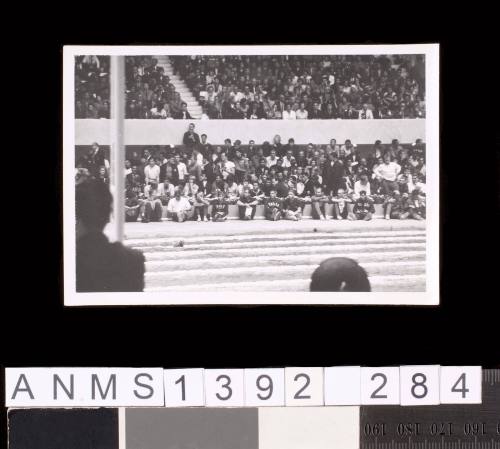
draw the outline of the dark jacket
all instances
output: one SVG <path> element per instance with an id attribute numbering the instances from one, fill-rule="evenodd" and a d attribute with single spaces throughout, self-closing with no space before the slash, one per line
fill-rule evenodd
<path id="1" fill-rule="evenodd" d="M 122 292 L 143 291 L 144 286 L 145 256 L 140 252 L 126 247 L 118 242 L 110 243 L 104 233 L 94 232 L 85 235 L 76 241 L 76 292 Z"/>
<path id="2" fill-rule="evenodd" d="M 186 116 L 184 118 L 184 114 L 183 111 L 179 111 L 174 113 L 173 112 L 172 117 L 175 119 L 193 119 L 188 111 L 185 112 Z"/>

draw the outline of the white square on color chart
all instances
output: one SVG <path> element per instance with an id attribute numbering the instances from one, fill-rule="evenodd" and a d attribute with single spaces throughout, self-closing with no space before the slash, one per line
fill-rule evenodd
<path id="1" fill-rule="evenodd" d="M 201 368 L 195 368 L 191 369 L 170 369 L 164 370 L 165 407 L 193 407 L 205 405 L 204 384 L 204 370 Z"/>
<path id="2" fill-rule="evenodd" d="M 482 402 L 482 372 L 480 366 L 441 366 L 440 383 L 440 402 L 443 404 L 474 404 Z"/>
<path id="3" fill-rule="evenodd" d="M 361 367 L 361 405 L 396 405 L 400 404 L 399 367 Z"/>
<path id="4" fill-rule="evenodd" d="M 205 369 L 205 403 L 207 407 L 240 407 L 244 406 L 244 369 Z"/>
<path id="5" fill-rule="evenodd" d="M 323 368 L 319 367 L 285 367 L 285 402 L 286 406 L 319 406 L 324 404 L 323 389 Z"/>
<path id="6" fill-rule="evenodd" d="M 440 382 L 440 365 L 426 365 L 424 366 L 400 366 L 400 397 L 402 406 L 425 405 L 436 405 L 440 404 L 440 396 L 439 392 Z"/>
<path id="7" fill-rule="evenodd" d="M 324 387 L 325 405 L 361 405 L 361 366 L 345 366 L 343 367 L 326 367 L 324 373 Z"/>
<path id="8" fill-rule="evenodd" d="M 285 395 L 284 368 L 269 368 L 261 369 L 257 368 L 255 369 L 245 369 L 244 373 L 245 389 L 245 406 L 285 406 Z"/>

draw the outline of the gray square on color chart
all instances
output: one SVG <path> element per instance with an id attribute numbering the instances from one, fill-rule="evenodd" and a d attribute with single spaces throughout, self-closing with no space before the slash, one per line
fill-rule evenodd
<path id="1" fill-rule="evenodd" d="M 126 433 L 126 449 L 258 449 L 258 409 L 155 409 L 127 409 L 125 421 Z"/>

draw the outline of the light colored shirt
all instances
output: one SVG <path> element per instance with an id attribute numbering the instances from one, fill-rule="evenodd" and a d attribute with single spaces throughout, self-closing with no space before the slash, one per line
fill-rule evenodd
<path id="1" fill-rule="evenodd" d="M 395 162 L 389 162 L 388 164 L 384 163 L 379 165 L 374 171 L 375 174 L 381 177 L 385 180 L 390 181 L 396 181 L 397 176 L 401 170 L 401 166 Z"/>
<path id="2" fill-rule="evenodd" d="M 299 109 L 295 112 L 296 116 L 296 119 L 307 119 L 308 117 L 308 112 L 307 110 L 303 110 Z"/>
<path id="3" fill-rule="evenodd" d="M 183 197 L 180 197 L 178 201 L 175 197 L 171 199 L 170 200 L 167 207 L 167 211 L 171 213 L 183 212 L 191 209 L 191 205 L 187 198 Z"/>
<path id="4" fill-rule="evenodd" d="M 295 111 L 292 111 L 294 110 L 288 111 L 284 110 L 282 114 L 282 119 L 285 120 L 294 120 L 297 118 L 296 115 Z"/>
<path id="5" fill-rule="evenodd" d="M 184 180 L 184 177 L 189 174 L 186 166 L 183 162 L 179 162 L 179 163 L 177 166 L 178 171 L 179 175 L 179 180 Z"/>
<path id="6" fill-rule="evenodd" d="M 166 189 L 164 183 L 160 183 L 158 186 L 158 195 L 163 196 L 169 195 L 169 196 L 173 197 L 175 192 L 175 190 L 174 185 L 173 185 L 169 183 L 167 188 Z"/>
<path id="7" fill-rule="evenodd" d="M 372 110 L 368 109 L 365 112 L 363 109 L 359 111 L 359 114 L 358 119 L 371 119 L 375 118 L 373 116 Z"/>
<path id="8" fill-rule="evenodd" d="M 147 165 L 144 169 L 145 179 L 146 177 L 146 182 L 149 183 L 153 182 L 158 184 L 159 182 L 160 168 L 159 166 L 155 164 L 154 166 Z"/>
<path id="9" fill-rule="evenodd" d="M 367 195 L 368 196 L 372 195 L 371 194 L 370 182 L 365 183 L 367 184 L 362 184 L 360 180 L 359 180 L 355 182 L 354 187 L 354 195 L 357 199 L 360 195 L 360 191 L 365 191 Z"/>

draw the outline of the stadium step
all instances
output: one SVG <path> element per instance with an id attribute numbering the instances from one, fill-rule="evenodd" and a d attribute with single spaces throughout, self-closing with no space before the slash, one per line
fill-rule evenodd
<path id="1" fill-rule="evenodd" d="M 144 252 L 146 260 L 146 291 L 308 291 L 311 273 L 325 259 L 336 256 L 354 258 L 368 272 L 373 291 L 425 291 L 426 239 L 425 230 L 410 229 L 397 231 L 327 232 L 284 232 L 277 234 L 250 234 L 191 236 L 184 238 L 173 237 L 169 235 L 131 239 L 126 240 L 126 244 Z M 179 248 L 180 239 L 183 245 Z"/>
<path id="2" fill-rule="evenodd" d="M 169 60 L 168 56 L 161 55 L 156 57 L 158 61 L 158 66 L 163 67 L 165 74 L 169 76 L 171 83 L 175 86 L 176 91 L 180 93 L 182 101 L 186 101 L 188 111 L 193 118 L 198 119 L 200 118 L 202 113 L 202 109 L 197 100 L 194 96 L 191 91 L 182 78 L 175 74 L 172 66 Z"/>

